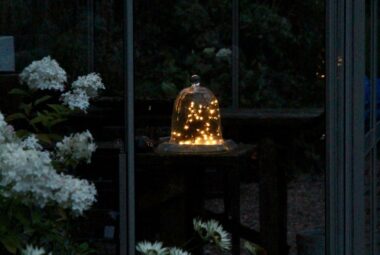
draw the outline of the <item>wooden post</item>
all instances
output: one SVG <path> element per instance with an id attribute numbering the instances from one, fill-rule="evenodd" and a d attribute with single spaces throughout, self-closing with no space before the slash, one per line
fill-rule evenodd
<path id="1" fill-rule="evenodd" d="M 285 175 L 285 170 L 278 168 L 279 152 L 273 139 L 267 138 L 263 138 L 260 142 L 259 154 L 260 184 L 260 230 L 265 248 L 269 255 L 283 255 L 288 253 L 288 249 L 286 240 L 287 206 L 287 193 Z"/>

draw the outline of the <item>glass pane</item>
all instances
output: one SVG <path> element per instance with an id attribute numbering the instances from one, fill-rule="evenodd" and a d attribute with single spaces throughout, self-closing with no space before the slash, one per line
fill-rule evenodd
<path id="1" fill-rule="evenodd" d="M 316 0 L 279 2 L 240 0 L 240 105 L 245 108 L 282 108 L 267 115 L 258 115 L 253 111 L 246 115 L 240 108 L 230 116 L 223 111 L 232 105 L 232 39 L 232 0 L 189 1 L 185 0 L 140 0 L 135 2 L 135 120 L 137 241 L 162 241 L 167 246 L 179 246 L 195 254 L 201 253 L 222 254 L 231 239 L 234 250 L 258 247 L 267 251 L 274 249 L 281 252 L 290 248 L 290 255 L 306 253 L 314 249 L 322 251 L 324 246 L 324 177 L 324 123 L 323 119 L 325 66 L 324 53 L 324 1 Z M 91 100 L 87 112 L 75 111 L 46 128 L 53 133 L 54 142 L 47 140 L 46 133 L 39 134 L 38 139 L 55 155 L 54 147 L 65 135 L 89 129 L 95 138 L 97 149 L 88 166 L 84 161 L 75 168 L 75 161 L 67 160 L 67 168 L 57 170 L 94 182 L 97 190 L 97 202 L 87 211 L 84 218 L 74 218 L 71 226 L 76 230 L 72 235 L 75 242 L 85 242 L 100 255 L 118 254 L 119 219 L 127 215 L 120 215 L 118 204 L 119 192 L 118 188 L 120 167 L 119 156 L 124 131 L 123 94 L 123 85 L 123 0 L 78 0 L 6 0 L 0 2 L 0 34 L 15 36 L 17 72 L 0 76 L 0 103 L 13 112 L 19 102 L 10 100 L 5 92 L 19 85 L 17 76 L 30 63 L 48 55 L 57 60 L 69 76 L 64 90 L 69 89 L 78 76 L 93 71 L 99 73 L 106 88 L 96 99 Z M 184 88 L 189 86 L 192 73 L 201 76 L 201 85 L 212 91 L 201 94 L 209 99 L 206 105 L 199 99 L 188 102 L 181 113 L 191 111 L 180 123 L 192 141 L 177 154 L 157 153 L 158 144 L 170 143 L 170 135 L 184 136 L 185 131 L 173 133 L 170 122 L 175 99 Z M 86 254 L 86 243 L 69 253 L 55 247 L 42 232 L 41 240 L 34 237 L 26 239 L 35 245 L 44 245 L 47 251 L 57 249 L 54 255 Z M 41 118 L 43 100 L 30 105 L 37 106 L 31 129 L 41 122 L 49 122 L 51 115 Z M 193 219 L 197 217 L 211 226 L 212 235 L 204 236 L 203 224 L 198 222 L 194 230 Z M 72 216 L 54 207 L 51 211 L 59 218 L 54 224 Z M 224 245 L 199 247 L 202 237 L 213 244 L 221 237 Z M 205 150 L 196 150 L 190 146 L 197 146 L 197 137 L 201 146 L 218 145 L 222 152 L 210 146 Z M 68 195 L 87 185 L 66 186 Z M 211 219 L 219 220 L 224 230 L 232 235 L 225 236 Z M 58 91 L 52 100 L 62 107 L 61 95 Z M 202 128 L 186 125 L 192 116 Z M 25 122 L 15 121 L 15 129 L 24 128 Z M 47 102 L 46 106 L 58 112 L 60 108 Z M 0 239 L 0 254 L 5 254 L 3 243 Z M 78 144 L 88 149 L 85 145 L 88 140 L 84 139 Z M 58 240 L 66 244 L 68 240 L 59 236 Z M 207 122 L 201 118 L 217 118 Z M 263 136 L 270 137 L 269 141 L 262 141 Z M 258 232 L 266 238 L 264 242 L 259 237 Z M 29 110 L 29 104 L 24 104 L 23 109 Z M 51 167 L 61 167 L 59 161 Z M 21 217 L 17 222 L 24 222 L 26 218 Z M 46 213 L 42 209 L 31 212 Z M 216 135 L 219 144 L 213 144 Z M 1 227 L 5 218 L 0 217 Z M 66 117 L 71 121 L 62 123 Z M 7 210 L 0 210 L 1 216 Z"/>
<path id="2" fill-rule="evenodd" d="M 196 143 L 180 144 L 180 138 L 198 130 L 184 122 L 194 116 L 192 104 L 184 99 L 192 89 L 186 89 L 184 93 L 178 93 L 189 84 L 191 74 L 196 73 L 201 76 L 201 84 L 211 90 L 223 107 L 231 105 L 231 1 L 172 1 L 168 4 L 156 1 L 137 1 L 136 6 L 136 114 L 137 151 L 136 155 L 137 177 L 137 240 L 162 241 L 168 246 L 181 244 L 194 234 L 192 218 L 195 214 L 204 220 L 217 219 L 230 234 L 238 224 L 245 234 L 240 236 L 242 251 L 247 240 L 269 252 L 290 249 L 291 255 L 316 249 L 324 251 L 324 208 L 324 131 L 323 110 L 310 108 L 322 108 L 324 104 L 324 57 L 325 1 L 298 1 L 286 4 L 263 1 L 240 1 L 240 106 L 246 108 L 281 108 L 285 111 L 274 111 L 272 115 L 255 115 L 255 111 L 240 116 L 241 108 L 229 115 L 221 110 L 223 138 L 235 141 L 238 149 L 261 148 L 261 157 L 257 153 L 257 149 L 248 149 L 246 153 L 235 152 L 192 154 L 199 149 Z M 276 143 L 272 146 L 265 146 L 261 140 L 263 134 L 270 136 Z M 171 130 L 170 116 L 181 123 L 180 129 Z M 225 175 L 226 168 L 239 171 L 240 177 Z M 184 247 L 190 250 L 199 238 L 195 232 L 196 238 Z M 221 253 L 208 245 L 204 250 L 216 254 Z M 233 205 L 240 202 L 240 211 L 234 212 Z M 236 166 L 233 161 L 237 159 L 246 162 Z M 259 240 L 257 232 L 266 237 L 264 242 Z M 239 183 L 240 192 L 231 194 Z M 308 238 L 313 239 L 315 246 L 308 245 Z M 302 121 L 294 122 L 294 112 Z M 174 138 L 179 138 L 179 144 L 173 144 Z M 199 106 L 199 117 L 204 117 Z M 178 104 L 173 101 L 178 95 Z M 194 106 L 200 100 L 193 100 Z"/>
<path id="3" fill-rule="evenodd" d="M 375 46 L 377 50 L 377 55 L 375 56 L 377 63 L 377 68 L 375 78 L 376 76 L 376 94 L 377 92 L 376 101 L 376 107 L 377 111 L 376 116 L 376 120 L 377 122 L 380 121 L 380 31 L 377 27 L 376 35 L 377 39 L 377 45 Z M 377 16 L 377 23 L 379 26 L 380 18 L 380 5 L 378 1 L 376 1 L 378 13 Z"/>
<path id="4" fill-rule="evenodd" d="M 135 2 L 136 32 L 136 73 L 136 99 L 141 100 L 158 100 L 162 102 L 171 102 L 182 89 L 190 85 L 190 75 L 197 74 L 201 76 L 202 84 L 213 91 L 219 100 L 222 107 L 231 106 L 231 2 L 226 0 L 218 1 L 171 1 L 164 4 L 160 1 L 144 1 Z"/>
<path id="5" fill-rule="evenodd" d="M 324 99 L 325 66 L 324 37 L 325 32 L 324 1 L 320 0 L 296 1 L 289 2 L 255 1 L 241 0 L 240 27 L 240 103 L 243 108 L 286 108 L 309 107 L 322 107 Z"/>
<path id="6" fill-rule="evenodd" d="M 376 164 L 375 175 L 373 179 L 374 183 L 375 181 L 374 188 L 375 188 L 374 192 L 376 205 L 376 209 L 375 210 L 376 214 L 374 217 L 374 229 L 375 233 L 374 234 L 375 236 L 374 243 L 376 251 L 380 251 L 380 222 L 379 218 L 380 208 L 380 143 L 378 143 L 376 149 L 377 150 L 376 157 Z"/>
<path id="7" fill-rule="evenodd" d="M 10 35 L 15 37 L 16 55 L 16 66 L 17 72 L 21 70 L 32 61 L 39 59 L 45 56 L 50 55 L 54 58 L 69 72 L 74 76 L 84 73 L 87 69 L 87 13 L 86 6 L 79 1 L 48 1 L 44 0 L 22 1 L 9 1 L 5 0 L 1 2 L 0 35 Z"/>
<path id="8" fill-rule="evenodd" d="M 249 141 L 254 137 L 259 140 L 262 131 L 273 137 L 279 132 L 290 139 L 276 139 L 280 155 L 277 159 L 281 169 L 286 172 L 287 212 L 287 243 L 290 248 L 289 254 L 312 254 L 312 252 L 322 252 L 324 248 L 325 206 L 324 182 L 325 178 L 323 137 L 324 127 L 322 119 L 315 120 L 315 128 L 310 129 L 291 121 L 291 114 L 302 114 L 300 109 L 305 109 L 305 113 L 310 113 L 312 108 L 320 108 L 324 106 L 325 84 L 325 1 L 289 1 L 285 2 L 277 1 L 255 1 L 241 0 L 240 5 L 240 86 L 240 108 L 248 108 L 245 118 L 251 118 L 251 122 L 247 121 L 239 129 L 239 138 L 243 141 Z M 265 221 L 260 222 L 260 230 L 263 234 L 269 253 L 273 253 L 278 245 L 270 235 L 277 230 L 267 230 L 272 226 Z M 296 125 L 296 132 L 290 132 L 286 123 Z M 268 203 L 262 202 L 260 212 L 265 209 Z M 254 113 L 260 115 L 259 119 L 254 118 Z M 283 214 L 280 209 L 275 215 Z M 277 120 L 278 127 L 272 127 Z M 248 130 L 255 134 L 247 135 Z M 279 187 L 284 183 L 280 182 Z M 251 117 L 248 112 L 252 112 Z"/>
<path id="9" fill-rule="evenodd" d="M 96 72 L 101 73 L 104 81 L 107 85 L 107 89 L 105 92 L 107 96 L 119 98 L 123 95 L 123 43 L 122 39 L 123 33 L 123 1 L 96 0 L 92 0 L 94 7 L 94 26 L 93 30 L 94 36 L 93 40 L 95 53 L 94 54 L 94 64 Z M 123 118 L 119 114 L 118 117 Z"/>
<path id="10" fill-rule="evenodd" d="M 35 0 L 1 0 L 0 5 L 0 40 L 3 35 L 14 36 L 16 71 L 11 73 L 0 73 L 0 111 L 14 127 L 20 137 L 33 133 L 44 151 L 43 158 L 29 158 L 40 154 L 29 147 L 30 154 L 25 156 L 35 173 L 43 176 L 31 178 L 25 187 L 31 188 L 26 200 L 21 195 L 12 207 L 4 207 L 4 191 L 1 185 L 0 198 L 1 202 L 0 214 L 1 222 L 8 221 L 6 232 L 12 238 L 12 248 L 6 247 L 0 240 L 0 254 L 9 254 L 9 250 L 18 253 L 28 245 L 38 246 L 53 254 L 88 254 L 95 250 L 100 254 L 117 254 L 118 234 L 118 178 L 120 143 L 114 142 L 121 137 L 121 109 L 122 101 L 113 95 L 123 94 L 121 82 L 122 78 L 121 1 Z M 58 160 L 54 155 L 64 137 L 65 141 L 79 139 L 76 144 L 83 147 L 89 154 L 87 160 L 77 164 L 65 157 Z M 78 80 L 78 76 L 87 75 L 91 70 L 91 62 L 95 57 L 94 52 L 89 50 L 94 43 L 96 55 L 95 70 L 103 80 L 107 91 L 94 92 L 86 86 L 100 86 L 101 82 L 94 75 L 84 80 Z M 39 60 L 48 56 L 56 60 L 62 70 L 50 61 L 35 63 L 34 68 L 30 68 L 28 81 L 23 84 L 19 83 L 20 73 L 33 61 Z M 78 81 L 77 86 L 81 85 L 80 93 L 68 103 L 61 100 L 66 92 L 75 93 L 74 81 Z M 118 92 L 112 94 L 112 98 L 106 97 L 113 89 L 113 83 L 118 85 Z M 45 192 L 37 201 L 39 206 L 35 206 L 33 198 L 39 192 Z M 95 148 L 86 130 L 90 130 L 97 148 L 96 152 L 92 153 Z M 87 4 L 96 2 L 94 17 L 91 19 L 93 9 Z M 62 68 L 66 73 L 68 82 L 63 82 Z M 11 210 L 15 212 L 16 220 L 9 217 Z M 0 63 L 4 53 L 0 47 Z M 82 208 L 84 217 L 77 217 Z M 20 118 L 9 117 L 16 112 Z M 2 179 L 4 169 L 2 164 L 0 174 Z M 94 186 L 96 190 L 96 203 L 94 203 Z M 60 89 L 56 90 L 53 86 L 58 84 Z M 41 210 L 44 199 L 48 200 Z M 13 89 L 18 89 L 11 94 L 7 94 Z M 1 137 L 0 146 L 5 146 Z M 20 201 L 24 205 L 16 207 Z M 0 156 L 4 155 L 1 148 Z M 75 136 L 76 132 L 82 136 Z"/>
<path id="11" fill-rule="evenodd" d="M 220 118 L 218 106 L 227 107 L 232 105 L 231 66 L 232 59 L 231 36 L 231 0 L 213 1 L 172 1 L 144 0 L 135 2 L 135 97 L 137 146 L 136 150 L 137 224 L 137 233 L 136 240 L 162 241 L 167 246 L 180 246 L 185 243 L 184 249 L 192 249 L 197 238 L 186 244 L 188 238 L 197 234 L 192 229 L 193 217 L 198 216 L 207 219 L 200 212 L 203 205 L 217 211 L 223 210 L 224 202 L 220 193 L 224 192 L 223 186 L 225 182 L 223 172 L 215 157 L 203 160 L 197 155 L 191 155 L 191 146 L 205 146 L 209 143 L 224 150 L 223 144 L 212 144 L 217 137 L 221 137 L 219 123 L 210 117 Z M 158 144 L 167 141 L 161 148 L 165 154 L 165 148 L 170 147 L 170 152 L 176 149 L 181 150 L 182 157 L 176 154 L 160 157 L 160 153 L 153 153 Z M 190 79 L 193 74 L 200 75 L 200 81 L 200 89 L 193 89 Z M 180 126 L 173 124 L 175 130 L 171 130 L 171 119 L 176 97 L 185 89 L 176 102 L 177 115 L 173 114 L 173 121 L 179 121 Z M 203 193 L 215 195 L 217 199 L 206 200 Z M 170 135 L 174 142 L 178 137 L 178 143 L 174 144 L 169 142 Z M 193 252 L 198 253 L 198 247 Z M 221 159 L 224 163 L 226 158 Z M 215 128 L 215 133 L 211 132 Z M 193 132 L 198 132 L 195 136 Z"/>
<path id="12" fill-rule="evenodd" d="M 371 254 L 373 239 L 372 233 L 373 219 L 372 196 L 372 190 L 371 183 L 373 179 L 372 176 L 372 167 L 373 169 L 372 159 L 373 155 L 372 154 L 372 149 L 371 152 L 366 155 L 365 162 L 365 168 L 364 172 L 365 182 L 365 196 L 364 200 L 365 208 L 365 247 L 366 251 L 365 254 Z"/>
<path id="13" fill-rule="evenodd" d="M 371 0 L 366 0 L 366 16 L 365 23 L 366 21 L 365 30 L 365 72 L 364 82 L 365 96 L 365 132 L 367 132 L 371 129 L 373 124 L 372 115 L 373 110 L 372 103 L 373 102 L 372 97 L 372 87 L 371 78 L 372 80 L 371 71 L 371 55 L 372 57 L 371 48 L 371 38 L 372 38 L 371 34 L 372 30 L 371 21 Z"/>

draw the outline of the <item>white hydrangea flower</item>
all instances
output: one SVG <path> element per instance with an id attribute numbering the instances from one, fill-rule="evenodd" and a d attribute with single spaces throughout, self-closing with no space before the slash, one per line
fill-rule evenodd
<path id="1" fill-rule="evenodd" d="M 48 152 L 40 151 L 24 148 L 20 144 L 14 143 L 9 143 L 0 146 L 0 172 L 1 176 L 0 181 L 0 186 L 5 187 L 4 195 L 8 197 L 13 196 L 23 196 L 30 197 L 30 202 L 38 204 L 42 208 L 51 200 L 53 192 L 52 188 L 49 184 L 51 179 L 57 173 L 51 164 L 51 160 Z"/>
<path id="2" fill-rule="evenodd" d="M 16 141 L 17 139 L 13 127 L 7 124 L 4 117 L 2 113 L 0 111 L 0 144 L 2 144 L 8 142 Z"/>
<path id="3" fill-rule="evenodd" d="M 42 150 L 42 146 L 39 143 L 39 141 L 34 134 L 27 137 L 27 138 L 22 141 L 22 147 L 30 149 L 41 150 Z"/>
<path id="4" fill-rule="evenodd" d="M 81 180 L 69 175 L 60 174 L 54 169 L 49 152 L 43 150 L 36 137 L 30 136 L 24 140 L 14 139 L 2 139 L 0 146 L 0 187 L 2 191 L 0 195 L 4 197 L 19 197 L 26 204 L 33 204 L 42 208 L 49 204 L 57 203 L 60 207 L 71 210 L 76 215 L 81 215 L 84 211 L 89 209 L 96 201 L 96 189 L 94 185 L 86 180 Z M 2 115 L 0 115 L 0 136 L 4 133 L 3 128 L 8 129 L 9 127 L 3 119 Z M 92 144 L 92 137 L 89 132 L 85 132 L 80 137 L 86 138 Z"/>
<path id="5" fill-rule="evenodd" d="M 83 90 L 87 95 L 90 98 L 96 97 L 98 94 L 98 90 L 105 89 L 105 87 L 99 74 L 95 73 L 90 73 L 90 74 L 83 76 L 78 77 L 78 79 L 72 83 L 72 87 L 74 90 L 77 89 Z"/>
<path id="6" fill-rule="evenodd" d="M 192 254 L 188 252 L 176 247 L 173 247 L 169 249 L 169 255 L 190 255 Z"/>
<path id="7" fill-rule="evenodd" d="M 224 230 L 220 223 L 215 220 L 210 220 L 206 222 L 202 222 L 201 220 L 194 220 L 193 222 L 195 231 L 199 234 L 201 238 L 205 241 L 215 245 L 220 249 L 225 251 L 229 251 L 231 248 L 231 240 L 228 233 Z"/>
<path id="8" fill-rule="evenodd" d="M 65 71 L 59 65 L 56 60 L 52 59 L 48 56 L 38 61 L 34 61 L 21 72 L 20 78 L 23 83 L 27 84 L 29 88 L 33 89 L 46 90 L 53 90 L 64 91 L 64 83 L 67 82 L 67 76 Z"/>
<path id="9" fill-rule="evenodd" d="M 56 144 L 56 151 L 55 155 L 58 161 L 63 162 L 68 160 L 73 163 L 77 164 L 82 161 L 89 163 L 91 162 L 91 157 L 97 148 L 92 135 L 87 129 L 87 131 L 80 133 L 71 134 L 70 136 L 65 136 L 64 139 Z"/>
<path id="10" fill-rule="evenodd" d="M 62 94 L 61 99 L 62 100 L 64 105 L 68 106 L 71 110 L 75 110 L 78 109 L 84 111 L 85 113 L 90 105 L 89 100 L 91 99 L 90 98 L 84 90 L 80 89 L 74 89 L 74 90 L 66 92 L 67 93 Z"/>
<path id="11" fill-rule="evenodd" d="M 86 180 L 81 180 L 72 176 L 68 175 L 61 174 L 55 178 L 55 184 L 60 192 L 55 192 L 54 196 L 54 200 L 58 202 L 63 208 L 67 209 L 71 209 L 74 213 L 78 215 L 82 215 L 84 211 L 90 209 L 92 205 L 96 202 L 96 189 L 93 183 L 91 183 Z"/>
<path id="12" fill-rule="evenodd" d="M 35 247 L 31 245 L 27 245 L 27 247 L 20 253 L 23 255 L 42 255 L 46 254 L 45 250 L 42 248 Z M 51 255 L 51 253 L 48 254 Z"/>
<path id="13" fill-rule="evenodd" d="M 168 253 L 168 249 L 163 247 L 163 245 L 161 242 L 157 242 L 151 243 L 152 242 L 142 241 L 144 242 L 139 242 L 136 247 L 136 250 L 142 254 L 143 255 L 167 255 Z"/>
<path id="14" fill-rule="evenodd" d="M 226 58 L 231 57 L 229 56 L 233 53 L 232 52 L 230 49 L 226 48 L 224 48 L 220 49 L 216 54 L 216 57 L 219 58 Z"/>

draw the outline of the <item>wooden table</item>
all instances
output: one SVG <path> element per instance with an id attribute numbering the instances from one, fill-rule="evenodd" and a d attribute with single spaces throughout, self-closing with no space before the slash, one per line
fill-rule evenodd
<path id="1" fill-rule="evenodd" d="M 240 170 L 247 167 L 251 158 L 254 149 L 254 145 L 239 144 L 237 148 L 231 151 L 214 153 L 190 154 L 143 153 L 136 154 L 136 165 L 138 169 L 159 170 L 163 168 L 171 169 L 177 171 L 183 171 L 186 177 L 185 191 L 186 201 L 186 211 L 188 223 L 187 230 L 193 232 L 192 227 L 192 218 L 199 216 L 203 216 L 207 214 L 203 209 L 204 195 L 203 187 L 208 182 L 204 178 L 204 170 L 208 168 L 213 168 L 217 171 L 222 173 L 224 177 L 224 196 L 225 210 L 221 218 L 223 224 L 232 235 L 232 248 L 233 254 L 240 254 Z"/>

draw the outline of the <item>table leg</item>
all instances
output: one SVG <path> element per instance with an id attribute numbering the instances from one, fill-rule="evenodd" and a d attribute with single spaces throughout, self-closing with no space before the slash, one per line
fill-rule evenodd
<path id="1" fill-rule="evenodd" d="M 232 238 L 232 254 L 236 255 L 240 254 L 240 236 L 239 232 L 240 226 L 240 183 L 239 166 L 239 162 L 237 161 L 234 168 L 228 170 L 227 178 L 228 184 L 228 192 L 227 196 L 229 201 L 228 204 L 225 204 L 228 219 L 231 224 L 230 226 Z"/>
<path id="2" fill-rule="evenodd" d="M 287 206 L 287 192 L 285 174 L 283 170 L 278 167 L 278 152 L 276 148 L 276 145 L 272 139 L 263 139 L 260 144 L 259 166 L 260 170 L 260 182 L 259 186 L 260 202 L 260 232 L 262 236 L 265 248 L 269 255 L 282 255 L 287 254 Z"/>
<path id="3" fill-rule="evenodd" d="M 187 230 L 187 234 L 190 238 L 194 234 L 193 224 L 193 218 L 202 217 L 204 204 L 204 181 L 203 183 L 204 177 L 204 169 L 196 169 L 193 168 L 184 170 L 186 171 L 185 177 L 186 177 L 185 183 L 186 209 Z"/>

